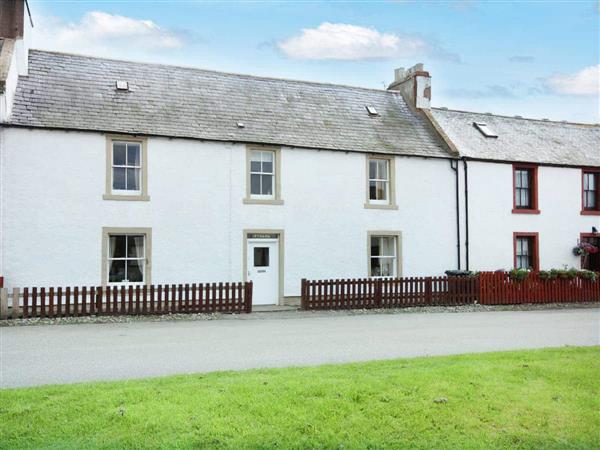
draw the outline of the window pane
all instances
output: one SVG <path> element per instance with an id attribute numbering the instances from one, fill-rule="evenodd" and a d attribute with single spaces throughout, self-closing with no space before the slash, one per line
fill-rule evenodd
<path id="1" fill-rule="evenodd" d="M 127 172 L 127 190 L 140 190 L 140 169 L 129 169 L 128 167 Z"/>
<path id="2" fill-rule="evenodd" d="M 251 157 L 250 155 L 251 162 L 261 162 L 261 152 L 259 151 L 251 151 Z"/>
<path id="3" fill-rule="evenodd" d="M 138 144 L 128 144 L 127 149 L 127 165 L 132 166 L 139 166 L 140 164 L 140 153 L 141 155 L 140 149 L 140 145 Z"/>
<path id="4" fill-rule="evenodd" d="M 263 162 L 262 165 L 262 172 L 269 173 L 273 173 L 273 163 L 271 162 Z"/>
<path id="5" fill-rule="evenodd" d="M 126 169 L 122 168 L 113 168 L 113 189 L 118 190 L 125 190 L 126 188 Z"/>
<path id="6" fill-rule="evenodd" d="M 377 196 L 376 191 L 377 193 L 376 182 L 374 181 L 370 181 L 369 184 L 369 199 L 372 200 L 376 200 L 377 198 Z"/>
<path id="7" fill-rule="evenodd" d="M 109 258 L 124 258 L 126 255 L 126 235 L 113 235 L 109 237 Z"/>
<path id="8" fill-rule="evenodd" d="M 369 163 L 369 177 L 370 179 L 374 179 L 376 178 L 376 174 L 377 162 L 374 160 L 370 160 Z"/>
<path id="9" fill-rule="evenodd" d="M 109 262 L 110 265 L 109 270 L 109 282 L 121 282 L 125 280 L 125 260 L 114 260 Z"/>
<path id="10" fill-rule="evenodd" d="M 127 260 L 127 280 L 130 282 L 143 282 L 143 266 L 144 260 Z"/>
<path id="11" fill-rule="evenodd" d="M 273 188 L 272 184 L 273 176 L 271 175 L 262 175 L 262 195 L 273 195 Z"/>
<path id="12" fill-rule="evenodd" d="M 381 255 L 384 256 L 395 256 L 395 238 L 391 237 L 382 237 L 381 240 Z"/>
<path id="13" fill-rule="evenodd" d="M 393 268 L 394 264 L 394 259 L 390 258 L 385 258 L 387 259 L 380 259 L 380 276 L 389 277 L 394 276 L 394 272 Z"/>
<path id="14" fill-rule="evenodd" d="M 371 275 L 376 277 L 381 275 L 380 261 L 379 258 L 371 258 Z"/>
<path id="15" fill-rule="evenodd" d="M 584 174 L 583 183 L 584 181 L 584 190 L 588 190 L 589 189 L 590 179 L 590 174 Z"/>
<path id="16" fill-rule="evenodd" d="M 377 175 L 379 179 L 386 180 L 388 179 L 387 169 L 388 161 L 386 160 L 379 160 L 377 161 L 378 167 L 378 173 Z"/>
<path id="17" fill-rule="evenodd" d="M 259 162 L 251 161 L 251 172 L 260 172 L 261 170 L 261 163 Z"/>
<path id="18" fill-rule="evenodd" d="M 116 143 L 114 144 L 113 145 L 113 164 L 116 165 L 125 165 L 126 163 L 126 144 Z"/>
<path id="19" fill-rule="evenodd" d="M 387 198 L 387 182 L 379 181 L 377 182 L 376 183 L 376 199 L 379 200 L 386 200 Z"/>
<path id="20" fill-rule="evenodd" d="M 386 277 L 395 276 L 394 269 L 394 258 L 371 258 L 371 275 L 378 277 Z"/>
<path id="21" fill-rule="evenodd" d="M 381 247 L 380 238 L 372 235 L 371 240 L 371 255 L 372 257 L 381 255 Z"/>
<path id="22" fill-rule="evenodd" d="M 274 159 L 274 153 L 269 151 L 263 151 L 262 154 L 262 161 L 265 162 L 270 162 L 272 163 Z"/>
<path id="23" fill-rule="evenodd" d="M 251 175 L 251 194 L 257 195 L 261 195 L 260 188 L 260 175 L 253 175 L 255 174 Z"/>
<path id="24" fill-rule="evenodd" d="M 127 257 L 131 258 L 140 257 L 144 257 L 144 236 L 136 236 L 128 235 L 127 238 Z"/>
<path id="25" fill-rule="evenodd" d="M 254 247 L 254 267 L 269 267 L 269 247 Z"/>

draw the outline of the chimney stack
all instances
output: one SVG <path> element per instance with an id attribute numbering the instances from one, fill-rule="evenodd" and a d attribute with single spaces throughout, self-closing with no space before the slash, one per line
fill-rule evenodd
<path id="1" fill-rule="evenodd" d="M 399 91 L 408 104 L 412 107 L 419 109 L 430 109 L 431 91 L 431 77 L 429 73 L 424 70 L 424 65 L 419 63 L 409 69 L 399 68 L 395 70 L 395 80 L 388 86 L 388 90 L 392 90 Z"/>
<path id="2" fill-rule="evenodd" d="M 0 3 L 0 38 L 11 39 L 16 39 L 23 38 L 25 25 L 25 0 L 2 0 Z"/>
<path id="3" fill-rule="evenodd" d="M 26 0 L 0 0 L 0 121 L 7 120 L 12 109 L 12 103 L 19 75 L 24 76 L 28 75 L 29 32 L 32 25 Z"/>

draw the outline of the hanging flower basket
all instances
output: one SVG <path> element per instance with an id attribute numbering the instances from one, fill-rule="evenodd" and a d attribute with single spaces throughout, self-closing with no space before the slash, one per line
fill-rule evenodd
<path id="1" fill-rule="evenodd" d="M 573 254 L 576 256 L 586 256 L 590 254 L 593 254 L 598 253 L 599 249 L 595 246 L 587 242 L 582 242 L 577 245 L 577 246 L 573 248 Z"/>

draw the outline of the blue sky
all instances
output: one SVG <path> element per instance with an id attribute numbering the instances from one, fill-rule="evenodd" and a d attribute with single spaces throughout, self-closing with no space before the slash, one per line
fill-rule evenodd
<path id="1" fill-rule="evenodd" d="M 87 1 L 29 0 L 34 22 L 33 47 L 127 59 L 184 65 L 224 71 L 380 88 L 392 81 L 394 68 L 423 62 L 432 75 L 432 102 L 434 106 L 530 117 L 600 123 L 600 3 L 596 1 L 543 2 L 471 1 L 267 2 L 121 1 Z"/>

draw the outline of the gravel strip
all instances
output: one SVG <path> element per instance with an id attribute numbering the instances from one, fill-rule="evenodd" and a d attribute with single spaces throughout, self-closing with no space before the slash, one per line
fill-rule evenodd
<path id="1" fill-rule="evenodd" d="M 456 306 L 437 306 L 384 309 L 323 310 L 313 311 L 292 310 L 255 312 L 250 314 L 225 314 L 221 313 L 205 314 L 173 314 L 157 315 L 91 316 L 48 318 L 9 319 L 0 321 L 0 327 L 39 325 L 56 325 L 102 323 L 158 322 L 171 321 L 241 320 L 250 320 L 279 319 L 309 317 L 347 316 L 362 315 L 389 314 L 434 313 L 453 313 L 507 311 L 531 311 L 542 310 L 599 308 L 600 302 L 592 302 L 588 303 L 563 303 L 508 305 L 485 305 L 475 304 Z"/>

